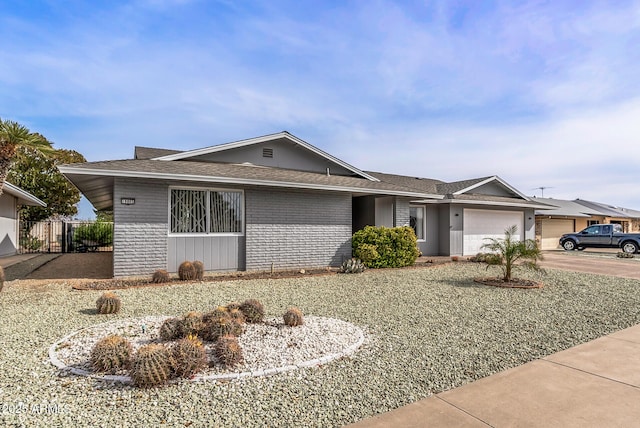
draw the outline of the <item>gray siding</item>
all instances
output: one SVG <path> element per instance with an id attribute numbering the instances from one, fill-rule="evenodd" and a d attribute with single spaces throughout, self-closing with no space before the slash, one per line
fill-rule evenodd
<path id="1" fill-rule="evenodd" d="M 289 140 L 284 138 L 278 140 L 266 142 L 196 157 L 192 159 L 199 161 L 207 161 L 231 163 L 241 163 L 248 162 L 252 164 L 257 165 L 279 168 L 326 173 L 326 169 L 329 168 L 332 175 L 353 175 L 352 172 L 336 164 L 321 156 L 315 154 L 301 147 Z M 273 157 L 263 157 L 263 148 L 272 149 Z"/>
<path id="2" fill-rule="evenodd" d="M 264 270 L 273 267 L 277 269 L 287 268 L 337 266 L 346 258 L 351 257 L 352 213 L 351 195 L 320 192 L 304 192 L 277 190 L 245 190 L 246 219 L 246 270 Z"/>
<path id="3" fill-rule="evenodd" d="M 439 227 L 439 232 L 438 236 L 439 240 L 439 255 L 450 255 L 450 205 L 440 205 L 437 207 L 438 211 Z"/>
<path id="4" fill-rule="evenodd" d="M 116 178 L 114 185 L 114 277 L 123 276 L 148 274 L 158 269 L 167 269 L 167 233 L 168 227 L 167 220 L 168 214 L 167 197 L 168 187 L 166 183 L 152 180 L 130 179 Z M 121 205 L 121 198 L 135 198 L 135 205 Z"/>
<path id="5" fill-rule="evenodd" d="M 439 210 L 437 206 L 427 205 L 426 208 L 426 242 L 422 243 L 420 248 L 424 255 L 434 256 L 440 254 L 440 248 L 439 244 L 440 240 L 439 233 L 440 230 L 439 225 Z"/>
<path id="6" fill-rule="evenodd" d="M 244 268 L 242 255 L 244 252 L 244 236 L 191 236 L 187 237 L 177 236 L 170 236 L 168 239 L 168 265 L 167 269 L 171 272 L 177 272 L 179 265 L 186 260 L 192 261 L 196 260 L 203 261 L 206 271 L 241 270 Z"/>

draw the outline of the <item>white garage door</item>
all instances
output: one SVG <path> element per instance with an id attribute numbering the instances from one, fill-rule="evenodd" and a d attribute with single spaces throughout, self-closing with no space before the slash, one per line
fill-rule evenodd
<path id="1" fill-rule="evenodd" d="M 574 220 L 558 219 L 543 219 L 541 222 L 541 250 L 547 250 L 559 248 L 559 239 L 562 234 L 574 232 Z"/>
<path id="2" fill-rule="evenodd" d="M 464 209 L 463 216 L 463 255 L 474 255 L 482 251 L 481 248 L 483 244 L 487 243 L 486 238 L 504 238 L 504 233 L 506 229 L 517 224 L 518 232 L 513 238 L 519 240 L 522 235 L 524 215 L 523 212 L 468 209 Z"/>

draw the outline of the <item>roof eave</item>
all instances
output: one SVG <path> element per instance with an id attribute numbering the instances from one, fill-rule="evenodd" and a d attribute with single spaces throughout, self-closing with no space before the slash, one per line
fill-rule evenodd
<path id="1" fill-rule="evenodd" d="M 18 200 L 18 204 L 23 205 L 35 206 L 46 207 L 47 204 L 35 196 L 20 188 L 10 183 L 5 181 L 4 183 L 3 190 L 4 192 L 17 198 Z"/>
<path id="2" fill-rule="evenodd" d="M 226 184 L 263 186 L 289 188 L 345 192 L 363 194 L 374 194 L 400 196 L 415 198 L 443 198 L 443 195 L 433 195 L 415 192 L 342 186 L 307 183 L 302 183 L 266 180 L 239 178 L 229 177 L 158 173 L 152 172 L 128 171 L 88 169 L 66 166 L 58 166 L 59 170 L 66 175 L 88 175 L 118 177 L 161 179 L 181 181 L 195 181 Z"/>

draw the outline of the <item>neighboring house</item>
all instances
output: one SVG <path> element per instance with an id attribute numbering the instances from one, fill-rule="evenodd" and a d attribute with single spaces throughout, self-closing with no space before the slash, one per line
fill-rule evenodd
<path id="1" fill-rule="evenodd" d="M 353 232 L 367 225 L 401 226 L 412 224 L 418 236 L 420 248 L 425 255 L 476 255 L 486 237 L 502 237 L 506 227 L 517 224 L 520 236 L 533 239 L 535 228 L 534 210 L 545 208 L 495 176 L 451 183 L 434 180 L 363 171 L 286 132 L 183 152 L 172 150 L 136 147 L 134 159 L 96 162 L 61 166 L 60 170 L 75 184 L 97 209 L 114 209 L 114 276 L 149 274 L 158 268 L 174 272 L 183 260 L 203 260 L 207 270 L 259 270 L 304 267 L 337 266 L 351 256 L 351 237 Z"/>
<path id="2" fill-rule="evenodd" d="M 552 209 L 536 210 L 536 238 L 542 250 L 549 250 L 559 248 L 559 239 L 562 234 L 580 231 L 590 225 L 604 223 L 621 224 L 625 232 L 640 232 L 640 211 L 611 206 L 605 204 L 577 199 L 572 201 L 548 198 L 533 198 L 533 200 L 551 206 Z"/>
<path id="3" fill-rule="evenodd" d="M 0 196 L 0 256 L 6 256 L 16 254 L 19 246 L 19 225 L 18 206 L 22 205 L 39 206 L 46 207 L 44 202 L 24 190 L 5 181 L 3 188 L 3 192 Z"/>

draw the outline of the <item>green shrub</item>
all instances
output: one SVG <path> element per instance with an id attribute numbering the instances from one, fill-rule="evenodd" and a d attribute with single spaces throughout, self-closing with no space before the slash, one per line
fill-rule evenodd
<path id="1" fill-rule="evenodd" d="M 352 245 L 354 257 L 361 259 L 367 267 L 374 268 L 401 267 L 413 265 L 419 255 L 419 251 L 417 247 L 417 239 L 414 230 L 409 226 L 389 228 L 385 227 L 379 227 L 367 226 L 353 234 L 352 241 Z M 374 257 L 377 252 L 378 257 Z"/>
<path id="2" fill-rule="evenodd" d="M 99 222 L 95 222 L 93 223 L 83 224 L 75 228 L 73 232 L 73 241 L 77 244 L 83 244 L 86 242 L 92 242 L 101 247 L 111 246 L 113 242 L 113 227 L 111 223 Z"/>

